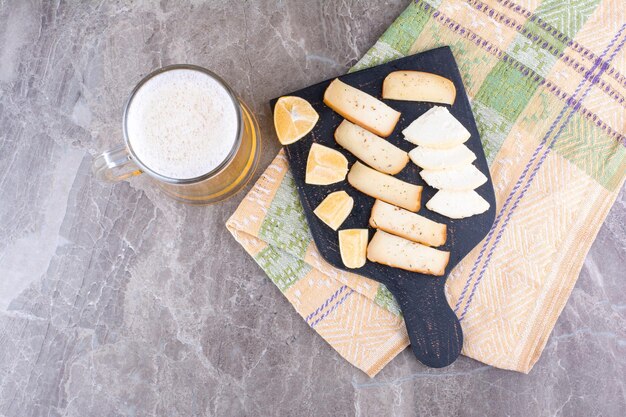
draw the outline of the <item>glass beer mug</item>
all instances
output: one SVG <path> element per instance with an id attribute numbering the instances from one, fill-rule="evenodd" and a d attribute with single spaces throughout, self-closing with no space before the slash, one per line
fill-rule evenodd
<path id="1" fill-rule="evenodd" d="M 110 182 L 121 181 L 143 173 L 147 174 L 168 195 L 182 202 L 193 204 L 211 204 L 225 199 L 239 191 L 253 175 L 258 163 L 260 150 L 260 137 L 257 123 L 247 106 L 237 98 L 228 85 L 214 73 L 201 67 L 190 65 L 173 65 L 156 70 L 142 79 L 132 91 L 125 105 L 123 116 L 123 144 L 94 158 L 92 168 L 96 178 Z"/>

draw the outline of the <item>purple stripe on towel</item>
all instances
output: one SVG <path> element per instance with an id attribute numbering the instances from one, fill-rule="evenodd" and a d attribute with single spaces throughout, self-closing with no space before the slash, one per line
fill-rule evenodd
<path id="1" fill-rule="evenodd" d="M 512 190 L 505 201 L 505 202 L 495 219 L 492 227 L 487 236 L 469 275 L 467 281 L 455 306 L 454 311 L 457 312 L 469 288 L 472 279 L 479 265 L 495 231 L 501 220 L 506 210 L 513 199 L 514 195 L 521 186 L 530 168 L 536 159 L 540 151 L 543 147 L 565 113 L 567 109 L 571 107 L 572 99 L 576 97 L 582 87 L 589 79 L 597 66 L 597 64 L 589 70 L 579 84 L 571 98 L 567 100 L 565 105 L 558 116 L 551 125 L 548 131 L 534 152 L 521 174 Z"/>
<path id="2" fill-rule="evenodd" d="M 336 298 L 348 287 L 346 285 L 342 285 L 338 290 L 319 307 L 312 313 L 308 315 L 305 319 L 306 322 L 308 322 L 314 317 L 322 311 Z"/>
<path id="3" fill-rule="evenodd" d="M 347 299 L 350 295 L 354 293 L 354 289 L 353 291 L 352 289 L 347 293 L 335 304 L 327 311 L 323 314 L 309 326 L 313 328 L 320 322 L 323 320 L 330 314 Z"/>
<path id="4" fill-rule="evenodd" d="M 524 186 L 507 215 L 501 228 L 487 256 L 476 281 L 473 287 L 460 319 L 461 321 L 467 312 L 477 288 L 484 274 L 494 252 L 507 226 L 509 221 L 526 192 L 529 188 L 539 170 L 556 141 L 573 116 L 575 111 L 579 108 L 581 103 L 602 74 L 608 67 L 610 63 L 621 49 L 626 42 L 626 37 L 622 40 L 606 62 L 601 66 L 599 71 L 594 77 L 593 72 L 604 57 L 614 45 L 626 28 L 626 23 L 620 29 L 591 69 L 586 73 L 584 78 L 576 89 L 573 98 L 575 98 L 586 81 L 590 80 L 591 82 L 584 92 L 582 97 L 573 107 L 574 111 L 570 113 L 555 135 L 531 173 L 530 177 Z M 511 200 L 513 195 L 518 189 L 520 184 L 539 151 L 545 143 L 553 130 L 555 125 L 559 122 L 568 108 L 572 107 L 574 100 L 568 100 L 567 105 L 565 106 L 536 150 L 521 176 L 506 201 L 497 218 L 501 218 Z M 492 230 L 498 225 L 495 221 Z M 473 276 L 469 276 L 468 281 L 469 282 Z M 491 230 L 489 235 L 493 235 Z M 488 240 L 483 247 L 488 244 Z M 472 268 L 473 273 L 476 268 Z M 480 253 L 484 253 L 483 249 Z"/>
<path id="5" fill-rule="evenodd" d="M 540 84 L 546 86 L 551 93 L 561 100 L 566 100 L 569 96 L 558 87 L 518 61 L 482 38 L 468 28 L 459 26 L 459 30 L 451 29 L 456 33 L 464 37 L 498 58 L 510 64 L 513 68 L 517 69 L 524 74 L 532 77 L 536 80 L 541 80 Z M 580 107 L 580 112 L 583 116 L 592 121 L 609 135 L 622 143 L 626 144 L 626 137 L 603 121 L 596 115 L 583 107 Z M 456 23 L 438 11 L 432 15 L 440 23 L 447 26 L 449 22 Z M 580 73 L 584 72 L 583 68 L 577 64 L 574 64 L 574 68 Z M 610 95 L 619 102 L 617 98 L 618 93 L 614 90 L 614 94 Z M 602 63 L 599 57 L 594 64 Z M 420 4 L 422 0 L 417 0 L 416 3 Z M 612 68 L 606 73 L 609 73 L 614 69 Z"/>

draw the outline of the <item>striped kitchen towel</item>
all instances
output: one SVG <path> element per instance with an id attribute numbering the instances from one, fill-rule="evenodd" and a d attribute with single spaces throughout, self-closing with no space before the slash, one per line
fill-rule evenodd
<path id="1" fill-rule="evenodd" d="M 412 3 L 352 70 L 362 69 L 404 56 L 449 44 L 460 68 L 481 136 L 497 195 L 497 218 L 487 237 L 453 271 L 447 283 L 447 297 L 462 322 L 465 337 L 463 354 L 499 368 L 528 373 L 538 359 L 576 281 L 586 255 L 624 181 L 626 169 L 626 10 L 623 0 L 419 0 Z M 372 376 L 409 344 L 397 304 L 385 287 L 369 279 L 335 269 L 322 260 L 312 241 L 285 157 L 281 151 L 226 224 L 230 231 L 266 272 L 309 325 L 350 362 Z"/>

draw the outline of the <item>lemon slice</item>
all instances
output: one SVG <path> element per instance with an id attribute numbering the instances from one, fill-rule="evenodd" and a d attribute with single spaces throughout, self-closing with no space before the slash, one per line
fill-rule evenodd
<path id="1" fill-rule="evenodd" d="M 274 109 L 274 125 L 279 140 L 282 145 L 289 145 L 299 140 L 312 130 L 319 118 L 318 114 L 314 109 L 309 102 L 299 97 L 291 96 L 279 97 Z"/>
<path id="2" fill-rule="evenodd" d="M 344 180 L 348 171 L 348 160 L 338 151 L 316 143 L 313 143 L 308 154 L 305 181 L 307 184 L 318 185 L 329 185 Z"/>
<path id="3" fill-rule="evenodd" d="M 337 230 L 340 225 L 344 222 L 352 210 L 355 201 L 344 191 L 338 191 L 330 194 L 322 201 L 314 211 L 317 217 L 334 230 Z"/>
<path id="4" fill-rule="evenodd" d="M 366 264 L 366 254 L 368 239 L 368 229 L 346 229 L 338 232 L 339 240 L 340 253 L 342 261 L 347 268 L 359 268 Z"/>

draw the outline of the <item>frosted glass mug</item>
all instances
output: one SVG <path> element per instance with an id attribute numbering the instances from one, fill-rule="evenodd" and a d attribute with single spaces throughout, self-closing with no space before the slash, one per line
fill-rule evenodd
<path id="1" fill-rule="evenodd" d="M 199 66 L 182 64 L 164 67 L 149 74 L 138 83 L 132 91 L 125 105 L 123 115 L 123 144 L 122 144 L 95 157 L 92 164 L 93 173 L 98 179 L 109 182 L 118 182 L 143 173 L 147 174 L 165 194 L 182 202 L 193 204 L 210 204 L 226 199 L 242 189 L 254 173 L 258 164 L 260 149 L 260 136 L 256 120 L 246 105 L 234 94 L 232 90 L 222 79 L 212 72 Z M 153 170 L 142 161 L 133 150 L 132 141 L 129 137 L 127 128 L 129 108 L 134 97 L 141 87 L 152 78 L 165 72 L 179 69 L 198 71 L 212 78 L 226 91 L 236 110 L 237 130 L 236 137 L 231 150 L 223 161 L 209 171 L 197 177 L 181 179 L 167 177 Z"/>

